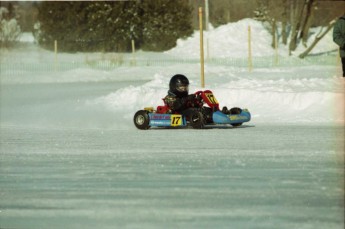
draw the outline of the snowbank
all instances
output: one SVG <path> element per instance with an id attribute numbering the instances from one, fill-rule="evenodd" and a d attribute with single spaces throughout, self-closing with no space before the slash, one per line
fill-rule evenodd
<path id="1" fill-rule="evenodd" d="M 253 116 L 252 123 L 264 122 L 265 123 L 302 123 L 344 123 L 344 92 L 341 87 L 345 85 L 339 78 L 335 77 L 326 80 L 322 79 L 309 79 L 305 78 L 300 80 L 293 79 L 289 80 L 282 79 L 277 81 L 269 80 L 244 79 L 240 80 L 231 80 L 219 85 L 220 82 L 209 85 L 207 88 L 212 90 L 216 96 L 221 106 L 248 108 L 251 112 Z M 93 103 L 102 104 L 109 109 L 115 112 L 126 109 L 129 113 L 124 117 L 130 121 L 134 112 L 145 107 L 151 106 L 155 107 L 163 104 L 161 99 L 166 95 L 168 82 L 168 78 L 163 75 L 156 74 L 153 80 L 141 86 L 130 86 L 119 90 L 106 96 L 96 99 Z M 202 90 L 202 88 L 191 85 L 191 92 Z"/>
<path id="2" fill-rule="evenodd" d="M 205 52 L 209 51 L 209 57 L 247 57 L 248 53 L 248 25 L 251 29 L 251 40 L 252 54 L 254 57 L 271 56 L 275 54 L 275 50 L 271 46 L 272 35 L 266 30 L 261 22 L 251 19 L 244 19 L 237 22 L 227 24 L 204 32 L 205 48 Z M 195 58 L 199 58 L 200 32 L 196 30 L 193 35 L 186 39 L 178 39 L 176 47 L 166 52 L 168 54 L 181 57 Z M 332 40 L 332 32 L 329 32 L 317 45 L 311 53 L 313 54 L 320 53 L 324 53 L 337 50 L 337 46 Z M 279 55 L 284 56 L 288 56 L 288 47 L 282 44 L 280 36 L 279 41 Z M 311 36 L 308 42 L 308 46 L 313 42 L 318 33 L 323 28 L 311 28 Z M 295 53 L 297 55 L 306 49 L 303 45 L 299 45 Z"/>

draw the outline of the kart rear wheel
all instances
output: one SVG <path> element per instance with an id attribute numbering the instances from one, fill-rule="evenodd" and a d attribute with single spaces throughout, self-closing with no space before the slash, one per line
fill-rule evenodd
<path id="1" fill-rule="evenodd" d="M 147 111 L 143 110 L 140 110 L 136 112 L 134 116 L 134 123 L 137 128 L 142 130 L 146 130 L 150 128 L 149 123 L 149 116 Z"/>
<path id="2" fill-rule="evenodd" d="M 233 109 L 232 107 L 229 111 L 230 114 L 233 115 L 241 114 L 242 110 L 241 108 L 235 107 Z M 236 124 L 231 124 L 232 126 L 237 127 L 242 125 L 244 123 L 234 123 Z"/>
<path id="3" fill-rule="evenodd" d="M 203 115 L 200 111 L 196 110 L 192 112 L 189 116 L 189 122 L 191 126 L 195 129 L 202 129 L 204 126 L 204 119 Z"/>
<path id="4" fill-rule="evenodd" d="M 229 112 L 232 116 L 233 115 L 240 114 L 242 111 L 242 109 L 237 107 L 234 107 L 230 109 Z"/>

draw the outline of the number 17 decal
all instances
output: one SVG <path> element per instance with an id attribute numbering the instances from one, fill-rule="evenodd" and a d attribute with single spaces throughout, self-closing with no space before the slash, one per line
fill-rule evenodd
<path id="1" fill-rule="evenodd" d="M 171 115 L 171 126 L 178 126 L 182 125 L 182 115 Z"/>

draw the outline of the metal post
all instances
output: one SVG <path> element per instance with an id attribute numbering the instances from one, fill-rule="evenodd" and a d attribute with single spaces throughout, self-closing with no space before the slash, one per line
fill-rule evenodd
<path id="1" fill-rule="evenodd" d="M 205 29 L 207 31 L 209 31 L 209 7 L 208 2 L 210 1 L 206 0 L 205 1 Z M 207 36 L 206 34 L 206 60 L 208 61 L 210 57 L 209 46 L 208 32 L 207 34 L 206 32 Z"/>
<path id="2" fill-rule="evenodd" d="M 206 23 L 205 28 L 207 32 L 209 28 L 209 11 L 208 0 L 205 0 L 205 25 Z"/>
<path id="3" fill-rule="evenodd" d="M 199 20 L 200 38 L 200 56 L 201 74 L 201 87 L 203 88 L 205 87 L 204 72 L 204 55 L 203 38 L 203 30 L 202 13 L 202 7 L 199 7 Z"/>

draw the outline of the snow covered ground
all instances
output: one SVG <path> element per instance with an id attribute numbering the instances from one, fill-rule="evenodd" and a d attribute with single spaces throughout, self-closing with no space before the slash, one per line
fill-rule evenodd
<path id="1" fill-rule="evenodd" d="M 166 93 L 169 80 L 173 74 L 182 73 L 191 78 L 190 92 L 200 89 L 200 66 L 192 56 L 199 51 L 192 47 L 194 36 L 184 41 L 180 40 L 176 48 L 164 53 L 136 52 L 137 65 L 126 63 L 134 59 L 131 54 L 57 54 L 43 50 L 32 44 L 30 37 L 23 37 L 23 44 L 11 50 L 1 50 L 0 145 L 0 228 L 7 228 L 321 228 L 344 228 L 344 79 L 340 77 L 340 68 L 337 64 L 333 43 L 323 43 L 313 51 L 315 55 L 330 52 L 330 55 L 320 55 L 321 63 L 305 62 L 291 57 L 296 65 L 284 61 L 277 66 L 255 67 L 251 73 L 244 67 L 210 61 L 205 67 L 206 87 L 213 91 L 221 105 L 245 107 L 252 112 L 252 121 L 240 128 L 224 126 L 213 129 L 196 130 L 190 129 L 154 129 L 139 132 L 132 123 L 133 113 L 143 107 L 160 105 Z M 214 42 L 212 52 L 216 57 L 233 59 L 246 53 L 242 33 L 234 33 L 234 28 L 245 30 L 249 21 L 253 30 L 263 35 L 254 43 L 260 60 L 275 52 L 269 49 L 269 42 L 264 30 L 249 19 L 214 29 L 208 35 L 212 40 L 223 35 L 234 43 L 220 42 L 218 47 Z"/>

